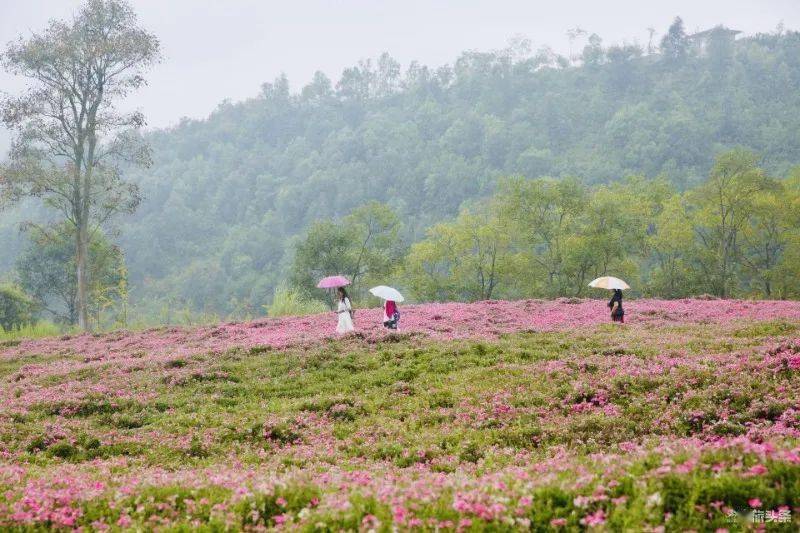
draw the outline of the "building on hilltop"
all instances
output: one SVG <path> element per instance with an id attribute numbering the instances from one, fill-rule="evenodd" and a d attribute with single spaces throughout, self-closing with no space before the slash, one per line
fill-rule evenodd
<path id="1" fill-rule="evenodd" d="M 710 45 L 715 42 L 719 42 L 727 44 L 733 43 L 738 35 L 741 31 L 728 28 L 719 25 L 710 29 L 694 33 L 688 36 L 689 41 L 697 56 L 702 56 L 707 55 Z"/>

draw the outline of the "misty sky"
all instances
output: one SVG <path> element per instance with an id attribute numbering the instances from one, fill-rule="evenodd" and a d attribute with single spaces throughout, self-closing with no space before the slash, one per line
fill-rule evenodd
<path id="1" fill-rule="evenodd" d="M 569 50 L 565 30 L 577 26 L 602 36 L 605 44 L 635 40 L 646 45 L 648 25 L 657 29 L 657 40 L 677 14 L 683 17 L 689 32 L 722 23 L 750 34 L 772 30 L 782 21 L 788 29 L 800 29 L 800 0 L 580 0 L 485 0 L 422 1 L 418 0 L 296 0 L 288 1 L 238 0 L 132 0 L 143 25 L 160 36 L 165 60 L 149 74 L 150 85 L 138 93 L 133 104 L 144 111 L 151 126 L 162 127 L 175 123 L 181 116 L 204 117 L 226 98 L 237 100 L 258 94 L 261 85 L 285 71 L 295 91 L 310 79 L 315 70 L 322 70 L 336 81 L 342 69 L 365 57 L 375 57 L 386 50 L 405 66 L 414 59 L 434 67 L 452 61 L 461 51 L 471 49 L 484 50 L 502 48 L 514 34 L 530 37 L 535 47 L 547 44 L 563 54 Z M 0 44 L 44 27 L 48 19 L 67 17 L 80 4 L 80 0 L 0 0 Z M 16 91 L 22 84 L 0 70 L 0 91 Z"/>

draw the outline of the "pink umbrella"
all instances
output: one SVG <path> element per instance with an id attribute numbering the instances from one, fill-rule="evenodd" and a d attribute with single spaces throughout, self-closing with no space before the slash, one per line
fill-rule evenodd
<path id="1" fill-rule="evenodd" d="M 346 277 L 339 275 L 331 276 L 321 279 L 317 285 L 318 288 L 328 289 L 333 288 L 342 287 L 350 284 L 350 281 Z"/>

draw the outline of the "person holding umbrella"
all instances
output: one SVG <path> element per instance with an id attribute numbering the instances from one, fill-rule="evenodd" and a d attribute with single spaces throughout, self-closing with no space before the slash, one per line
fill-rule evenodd
<path id="1" fill-rule="evenodd" d="M 607 304 L 611 312 L 611 318 L 613 322 L 624 323 L 624 310 L 622 306 L 622 290 L 630 288 L 628 284 L 619 278 L 607 276 L 594 279 L 588 286 L 595 288 L 602 288 L 612 290 L 613 294 L 611 299 Z"/>
<path id="2" fill-rule="evenodd" d="M 386 300 L 384 304 L 384 312 L 383 325 L 388 329 L 396 330 L 398 326 L 400 315 L 398 308 L 394 300 Z"/>
<path id="3" fill-rule="evenodd" d="M 354 331 L 353 314 L 352 306 L 346 290 L 342 287 L 338 287 L 337 290 L 338 301 L 337 306 L 338 322 L 336 330 L 338 334 L 344 334 Z"/>
<path id="4" fill-rule="evenodd" d="M 396 303 L 404 301 L 404 297 L 394 288 L 386 286 L 378 286 L 370 289 L 370 293 L 380 298 L 384 299 L 384 310 L 383 325 L 388 329 L 396 330 L 398 326 L 400 314 Z"/>
<path id="5" fill-rule="evenodd" d="M 613 294 L 610 301 L 607 304 L 611 311 L 611 317 L 613 322 L 624 323 L 624 310 L 622 306 L 622 289 L 613 289 Z"/>
<path id="6" fill-rule="evenodd" d="M 350 281 L 346 277 L 339 275 L 325 277 L 316 284 L 318 288 L 331 290 L 335 289 L 335 293 L 337 297 L 332 308 L 335 308 L 338 318 L 336 332 L 342 334 L 354 331 L 353 316 L 353 309 L 349 298 L 344 286 L 349 285 Z"/>

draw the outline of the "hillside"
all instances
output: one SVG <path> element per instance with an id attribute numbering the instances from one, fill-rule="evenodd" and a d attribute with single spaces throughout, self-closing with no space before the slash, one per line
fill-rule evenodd
<path id="1" fill-rule="evenodd" d="M 800 304 L 795 302 L 673 301 L 638 300 L 629 306 L 629 323 L 619 328 L 606 323 L 603 301 L 489 302 L 406 307 L 402 332 L 391 335 L 374 326 L 378 311 L 359 312 L 360 335 L 331 338 L 331 316 L 288 318 L 197 329 L 179 328 L 10 343 L 1 350 L 0 464 L 0 527 L 182 528 L 283 528 L 319 531 L 420 528 L 462 531 L 602 527 L 640 531 L 663 526 L 678 530 L 746 526 L 754 509 L 772 513 L 770 530 L 789 531 L 798 526 L 800 495 Z"/>
<path id="2" fill-rule="evenodd" d="M 630 174 L 663 175 L 683 188 L 705 177 L 717 152 L 740 145 L 762 154 L 767 171 L 782 178 L 800 159 L 800 35 L 793 32 L 746 38 L 712 47 L 707 54 L 670 62 L 659 54 L 645 55 L 634 46 L 589 45 L 576 65 L 544 52 L 532 54 L 523 45 L 491 53 L 464 52 L 453 64 L 434 70 L 414 63 L 404 71 L 388 56 L 347 69 L 336 84 L 320 73 L 310 84 L 293 93 L 285 77 L 263 86 L 260 96 L 240 103 L 224 103 L 205 120 L 185 120 L 171 129 L 150 133 L 155 163 L 150 170 L 130 172 L 129 177 L 140 184 L 145 200 L 136 215 L 122 224 L 119 240 L 127 256 L 134 303 L 151 314 L 166 308 L 243 315 L 261 313 L 277 282 L 285 278 L 292 242 L 315 219 L 341 216 L 370 199 L 387 202 L 401 212 L 406 242 L 417 240 L 430 223 L 454 215 L 463 202 L 489 194 L 498 176 L 576 176 L 590 183 L 613 181 Z M 2 259 L 2 268 L 9 268 L 20 245 L 13 214 L 0 221 L 0 240 L 8 252 Z"/>

